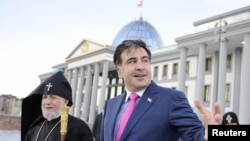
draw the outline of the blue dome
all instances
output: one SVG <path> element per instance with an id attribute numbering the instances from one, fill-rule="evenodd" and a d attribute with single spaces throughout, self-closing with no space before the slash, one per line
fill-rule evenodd
<path id="1" fill-rule="evenodd" d="M 113 41 L 112 46 L 116 47 L 124 40 L 133 39 L 140 39 L 147 43 L 149 49 L 152 50 L 154 50 L 163 47 L 163 44 L 160 36 L 157 31 L 151 24 L 146 21 L 144 21 L 142 17 L 140 19 L 129 23 L 122 28 L 118 33 Z"/>

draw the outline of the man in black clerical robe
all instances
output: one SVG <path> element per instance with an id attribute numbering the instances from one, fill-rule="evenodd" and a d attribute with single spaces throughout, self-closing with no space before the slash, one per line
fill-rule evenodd
<path id="1" fill-rule="evenodd" d="M 23 99 L 22 107 L 21 126 L 21 141 L 60 141 L 61 135 L 60 131 L 61 123 L 60 108 L 65 105 L 70 106 L 73 104 L 72 99 L 72 90 L 70 84 L 64 76 L 61 71 L 58 71 L 39 85 L 36 89 L 32 91 L 30 95 Z M 86 122 L 74 116 L 68 115 L 68 119 L 67 130 L 65 138 L 65 141 L 93 141 L 93 136 L 91 131 L 89 127 Z"/>

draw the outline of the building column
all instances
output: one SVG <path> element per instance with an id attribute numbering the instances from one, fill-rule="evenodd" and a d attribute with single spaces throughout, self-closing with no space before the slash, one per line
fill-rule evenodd
<path id="1" fill-rule="evenodd" d="M 218 102 L 218 93 L 217 95 L 218 89 L 218 79 L 219 63 L 219 51 L 216 51 L 214 57 L 214 61 L 216 63 L 212 66 L 214 66 L 213 73 L 214 74 L 213 79 L 213 84 L 212 97 L 212 101 L 210 103 L 210 109 L 212 109 L 213 105 L 217 100 Z"/>
<path id="2" fill-rule="evenodd" d="M 83 109 L 83 114 L 82 116 L 83 120 L 87 121 L 89 116 L 88 117 L 90 108 L 89 104 L 90 106 L 91 96 L 91 90 L 92 78 L 91 65 L 88 65 L 87 68 L 87 74 L 86 83 L 84 96 Z"/>
<path id="3" fill-rule="evenodd" d="M 72 72 L 73 70 L 72 69 L 68 69 L 67 72 L 66 76 L 67 74 L 67 79 L 71 86 L 72 88 Z M 73 109 L 74 102 L 73 104 L 69 111 L 70 114 L 73 114 L 74 108 Z M 72 100 L 73 100 L 73 99 L 72 98 Z"/>
<path id="4" fill-rule="evenodd" d="M 100 100 L 98 109 L 98 113 L 104 112 L 103 111 L 105 102 L 105 98 L 107 86 L 107 79 L 109 68 L 109 63 L 108 61 L 104 61 L 103 65 L 102 78 L 102 83 L 101 87 Z"/>
<path id="5" fill-rule="evenodd" d="M 180 61 L 180 67 L 178 71 L 179 71 L 178 74 L 179 74 L 178 79 L 178 90 L 183 91 L 184 93 L 185 87 L 186 72 L 186 68 L 187 52 L 187 48 L 181 48 Z"/>
<path id="6" fill-rule="evenodd" d="M 228 43 L 227 39 L 222 38 L 220 42 L 219 55 L 219 64 L 218 81 L 218 90 L 217 94 L 218 98 L 217 97 L 219 104 L 220 102 L 221 113 L 225 113 L 225 90 L 226 80 L 226 76 L 227 70 L 226 72 L 227 55 L 227 41 Z"/>
<path id="7" fill-rule="evenodd" d="M 76 94 L 77 87 L 78 77 L 78 68 L 74 68 L 73 72 L 72 85 L 72 96 L 73 104 L 70 110 L 70 114 L 74 115 L 75 108 Z"/>
<path id="8" fill-rule="evenodd" d="M 80 74 L 79 80 L 77 93 L 76 98 L 75 110 L 74 115 L 75 116 L 79 118 L 80 118 L 80 114 L 82 101 L 83 92 L 84 74 L 85 70 L 84 72 L 84 67 L 82 67 L 84 66 L 80 67 L 79 76 Z"/>
<path id="9" fill-rule="evenodd" d="M 200 44 L 199 47 L 198 61 L 197 70 L 196 85 L 195 84 L 196 89 L 195 94 L 195 98 L 200 99 L 198 100 L 203 101 L 204 95 L 203 97 L 204 91 L 204 83 L 205 69 L 206 51 L 206 49 L 207 45 L 205 44 Z"/>
<path id="10" fill-rule="evenodd" d="M 93 124 L 96 116 L 96 105 L 98 88 L 99 76 L 99 64 L 97 63 L 95 63 L 94 70 L 93 87 L 92 85 L 91 101 L 90 107 L 89 122 L 91 124 Z"/>
<path id="11" fill-rule="evenodd" d="M 72 71 L 73 70 L 69 69 L 67 71 L 67 79 L 70 84 L 71 84 L 72 76 Z"/>
<path id="12" fill-rule="evenodd" d="M 239 115 L 239 106 L 240 100 L 239 102 L 240 98 L 239 99 L 240 95 L 240 88 L 241 84 L 240 86 L 241 74 L 241 63 L 242 49 L 241 47 L 237 47 L 235 51 L 235 60 L 234 67 L 235 65 L 234 70 L 234 84 L 233 89 L 234 89 L 233 93 L 233 97 L 231 97 L 232 99 L 230 100 L 233 104 L 232 108 L 234 112 L 238 115 Z"/>
<path id="13" fill-rule="evenodd" d="M 244 36 L 244 42 L 245 42 L 243 47 L 242 56 L 241 74 L 241 82 L 240 97 L 239 120 L 240 124 L 250 124 L 250 116 L 249 111 L 250 101 L 249 103 L 250 97 L 250 85 L 249 87 L 250 81 L 250 73 L 249 75 L 250 69 L 250 33 L 246 33 Z"/>

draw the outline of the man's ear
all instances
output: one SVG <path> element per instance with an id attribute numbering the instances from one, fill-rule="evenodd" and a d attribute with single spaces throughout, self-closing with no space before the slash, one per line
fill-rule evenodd
<path id="1" fill-rule="evenodd" d="M 117 75 L 118 73 L 119 78 L 122 78 L 122 72 L 121 67 L 117 67 L 116 69 L 117 71 Z"/>

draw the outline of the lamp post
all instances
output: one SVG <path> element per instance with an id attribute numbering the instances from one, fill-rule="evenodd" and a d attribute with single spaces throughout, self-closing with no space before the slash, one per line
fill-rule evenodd
<path id="1" fill-rule="evenodd" d="M 219 101 L 221 109 L 221 113 L 225 113 L 225 98 L 226 74 L 226 70 L 227 52 L 227 40 L 225 37 L 226 30 L 225 26 L 228 24 L 224 19 L 220 18 L 218 23 L 215 24 L 216 31 L 215 29 L 215 34 L 217 34 L 217 36 L 215 40 L 215 42 L 219 44 L 219 59 L 218 80 L 217 99 L 215 100 Z"/>
<path id="2" fill-rule="evenodd" d="M 219 44 L 220 47 L 220 42 L 225 42 L 226 38 L 225 40 L 225 37 L 222 35 L 226 33 L 226 28 L 224 27 L 228 24 L 226 20 L 224 18 L 223 21 L 221 17 L 218 22 L 215 23 L 215 27 L 216 29 L 214 33 L 218 35 L 217 36 L 215 40 L 215 42 Z"/>

